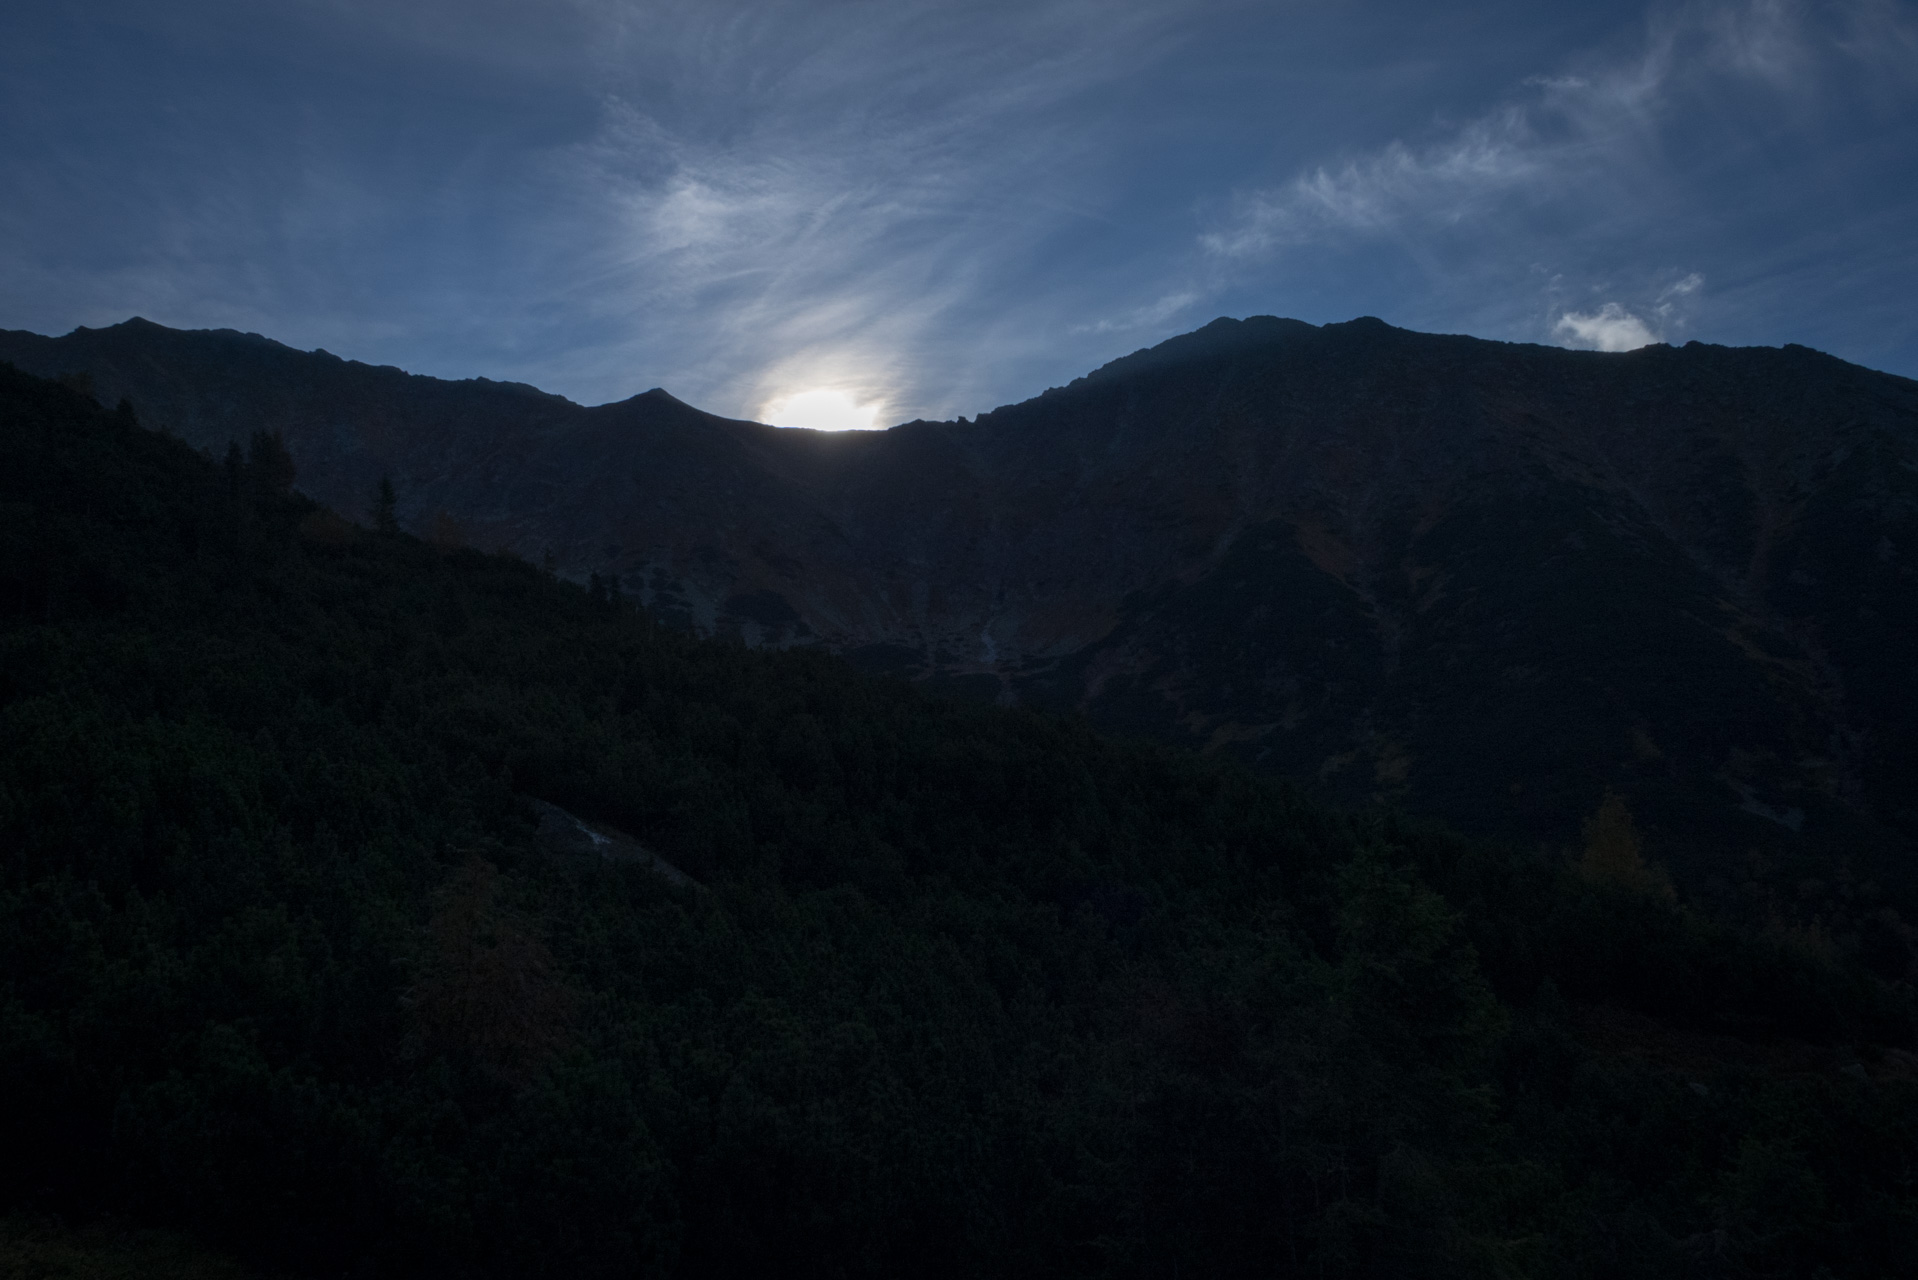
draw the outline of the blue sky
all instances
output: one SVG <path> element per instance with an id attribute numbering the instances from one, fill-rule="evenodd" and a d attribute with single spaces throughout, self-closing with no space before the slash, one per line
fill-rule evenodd
<path id="1" fill-rule="evenodd" d="M 140 315 L 178 327 L 233 327 L 427 374 L 520 379 L 592 404 L 658 386 L 714 412 L 761 417 L 798 392 L 862 405 L 874 422 L 971 414 L 1024 397 L 1217 316 L 1269 313 L 1321 323 L 1369 313 L 1409 328 L 1613 348 L 1651 340 L 1808 344 L 1881 369 L 1918 377 L 1918 2 L 1532 3 L 1153 3 L 1142 0 L 629 3 L 625 0 L 175 0 L 11 0 L 0 26 L 0 326 L 56 333 Z"/>

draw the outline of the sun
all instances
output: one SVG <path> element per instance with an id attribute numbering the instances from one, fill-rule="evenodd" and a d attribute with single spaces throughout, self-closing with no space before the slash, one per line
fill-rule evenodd
<path id="1" fill-rule="evenodd" d="M 804 428 L 825 431 L 872 430 L 878 427 L 878 415 L 882 406 L 878 401 L 859 402 L 851 393 L 839 388 L 819 387 L 775 397 L 765 403 L 760 412 L 761 420 L 774 426 Z"/>

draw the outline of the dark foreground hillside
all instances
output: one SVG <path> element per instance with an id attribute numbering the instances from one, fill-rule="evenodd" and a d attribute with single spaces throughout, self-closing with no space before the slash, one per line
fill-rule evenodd
<path id="1" fill-rule="evenodd" d="M 1614 798 L 1594 812 L 1577 861 L 1475 844 L 1389 816 L 1341 816 L 1227 762 L 1098 737 L 1071 720 L 940 701 L 816 655 L 744 650 L 660 630 L 618 594 L 570 587 L 525 564 L 357 528 L 291 492 L 292 465 L 271 436 L 217 464 L 65 388 L 0 367 L 0 1151 L 0 1214 L 164 1227 L 285 1273 L 425 1276 L 830 1275 L 1908 1275 L 1918 1268 L 1918 1102 L 1911 999 L 1812 933 L 1734 931 L 1696 917 L 1638 854 L 1630 812 Z M 639 841 L 693 878 L 688 885 L 571 831 L 554 806 Z"/>

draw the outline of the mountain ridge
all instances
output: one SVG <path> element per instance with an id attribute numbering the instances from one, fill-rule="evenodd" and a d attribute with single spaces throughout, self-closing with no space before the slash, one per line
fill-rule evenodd
<path id="1" fill-rule="evenodd" d="M 1897 781 L 1918 767 L 1918 705 L 1896 672 L 1918 622 L 1908 601 L 1918 550 L 1918 384 L 1803 348 L 1650 347 L 1614 355 L 1410 332 L 1369 317 L 1326 327 L 1259 316 L 1221 320 L 979 417 L 833 436 L 706 415 L 659 390 L 592 408 L 510 384 L 440 382 L 248 339 L 130 324 L 54 338 L 0 334 L 0 356 L 40 374 L 87 372 L 104 400 L 128 396 L 143 419 L 210 450 L 259 428 L 282 433 L 311 495 L 344 511 L 363 510 L 380 474 L 392 474 L 404 524 L 442 542 L 512 550 L 570 575 L 613 580 L 662 618 L 757 645 L 825 644 L 863 664 L 998 699 L 1082 710 L 1099 722 L 1231 752 L 1349 799 L 1399 803 L 1487 834 L 1564 842 L 1609 788 L 1627 795 L 1690 887 L 1761 913 L 1808 878 L 1840 895 L 1832 861 L 1850 848 L 1860 882 L 1910 878 L 1918 822 Z M 1749 854 L 1775 864 L 1758 891 L 1737 864 Z"/>

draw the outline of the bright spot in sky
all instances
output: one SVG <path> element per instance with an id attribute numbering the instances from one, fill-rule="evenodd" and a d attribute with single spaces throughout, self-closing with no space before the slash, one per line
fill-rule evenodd
<path id="1" fill-rule="evenodd" d="M 816 388 L 777 397 L 765 403 L 760 414 L 761 420 L 775 426 L 832 431 L 877 429 L 881 403 L 877 401 L 857 402 L 849 392 L 832 388 Z"/>
<path id="2" fill-rule="evenodd" d="M 1640 318 L 1626 311 L 1618 303 L 1606 303 L 1598 313 L 1589 315 L 1569 311 L 1558 320 L 1555 331 L 1575 345 L 1603 352 L 1626 352 L 1657 342 L 1658 338 Z"/>

